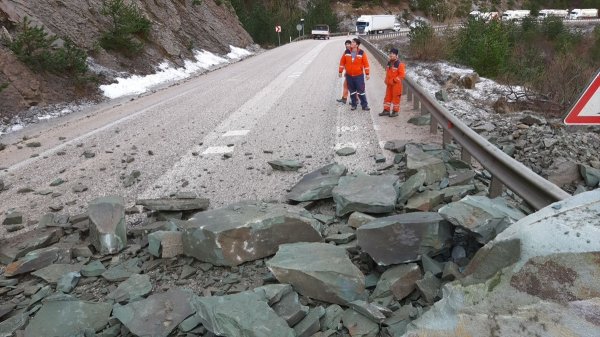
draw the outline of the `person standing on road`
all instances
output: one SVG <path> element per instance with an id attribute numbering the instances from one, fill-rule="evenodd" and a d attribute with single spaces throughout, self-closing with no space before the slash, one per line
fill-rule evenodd
<path id="1" fill-rule="evenodd" d="M 392 48 L 390 51 L 388 61 L 386 68 L 386 76 L 384 82 L 386 85 L 386 94 L 384 99 L 383 110 L 378 116 L 382 116 L 397 117 L 400 110 L 400 103 L 402 91 L 402 82 L 405 77 L 405 64 L 401 62 L 398 57 L 398 49 Z M 393 104 L 393 110 L 391 109 Z"/>
<path id="2" fill-rule="evenodd" d="M 348 87 L 351 100 L 351 110 L 356 110 L 358 102 L 356 96 L 357 94 L 363 110 L 368 111 L 370 110 L 367 100 L 365 90 L 365 74 L 368 81 L 370 77 L 370 72 L 368 59 L 366 54 L 363 50 L 359 48 L 360 44 L 360 40 L 358 38 L 354 38 L 351 43 L 351 49 L 346 51 L 340 60 L 339 73 L 340 78 L 345 69 Z"/>
<path id="3" fill-rule="evenodd" d="M 343 86 L 343 91 L 342 98 L 335 101 L 345 104 L 347 103 L 348 91 L 347 79 L 344 79 Z M 351 40 L 346 40 L 345 43 L 345 52 L 351 49 Z"/>

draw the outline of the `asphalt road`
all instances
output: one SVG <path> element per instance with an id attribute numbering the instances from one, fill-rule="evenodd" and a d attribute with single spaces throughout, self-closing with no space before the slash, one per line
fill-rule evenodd
<path id="1" fill-rule="evenodd" d="M 394 118 L 376 116 L 381 110 L 385 87 L 383 83 L 384 71 L 373 59 L 371 78 L 367 83 L 367 95 L 372 111 L 350 111 L 350 106 L 335 102 L 341 96 L 342 80 L 336 75 L 345 37 L 324 41 L 307 40 L 283 46 L 144 96 L 103 103 L 86 111 L 35 125 L 5 136 L 0 141 L 9 145 L 0 155 L 1 178 L 11 188 L 0 193 L 0 213 L 13 208 L 23 213 L 31 224 L 50 211 L 49 206 L 64 206 L 58 214 L 77 214 L 85 211 L 90 200 L 102 195 L 119 195 L 124 197 L 128 206 L 133 206 L 135 199 L 161 197 L 178 192 L 194 192 L 211 199 L 211 209 L 244 199 L 285 200 L 286 189 L 290 188 L 305 174 L 334 161 L 347 165 L 350 171 L 372 172 L 382 165 L 375 163 L 373 156 L 382 152 L 391 160 L 392 154 L 382 149 L 383 143 L 391 139 L 407 139 L 423 142 L 439 141 L 440 136 L 429 135 L 427 127 L 418 127 L 405 123 L 408 118 L 419 113 L 411 110 L 413 104 L 403 99 L 402 116 Z M 298 172 L 273 171 L 267 162 L 276 159 L 298 159 L 305 166 Z M 348 145 L 357 147 L 357 154 L 346 157 L 337 157 L 334 150 Z M 141 171 L 138 183 L 125 188 L 123 178 L 135 170 Z M 88 187 L 87 192 L 75 193 L 71 188 L 79 183 Z M 41 147 L 30 148 L 24 145 L 32 141 L 41 142 Z M 57 178 L 65 180 L 63 184 L 53 187 L 49 184 Z M 17 233 L 8 234 L 0 225 L 0 237 L 12 236 Z M 85 150 L 96 155 L 88 159 L 83 156 Z M 17 193 L 26 186 L 35 192 Z"/>

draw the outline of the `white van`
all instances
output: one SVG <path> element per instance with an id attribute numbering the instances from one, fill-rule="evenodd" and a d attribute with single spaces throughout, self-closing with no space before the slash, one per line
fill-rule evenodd
<path id="1" fill-rule="evenodd" d="M 397 22 L 395 23 L 394 24 L 393 30 L 396 32 L 400 31 L 401 29 L 402 28 L 400 23 Z"/>

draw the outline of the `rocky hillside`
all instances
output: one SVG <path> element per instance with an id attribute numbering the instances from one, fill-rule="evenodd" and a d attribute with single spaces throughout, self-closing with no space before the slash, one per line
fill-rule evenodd
<path id="1" fill-rule="evenodd" d="M 37 1 L 19 0 L 1 0 L 0 5 L 0 36 L 16 36 L 20 24 L 26 16 L 35 25 L 44 27 L 49 34 L 71 39 L 77 47 L 82 48 L 94 62 L 111 70 L 142 74 L 151 72 L 160 61 L 167 59 L 177 64 L 182 64 L 185 59 L 192 58 L 192 49 L 202 49 L 221 54 L 230 52 L 229 46 L 246 47 L 254 42 L 241 25 L 233 9 L 225 2 L 209 0 L 175 0 L 135 1 L 139 8 L 141 14 L 151 21 L 151 28 L 143 49 L 138 55 L 127 57 L 115 52 L 108 52 L 101 48 L 98 42 L 103 32 L 108 31 L 111 24 L 110 17 L 101 14 L 103 0 L 65 1 L 41 0 Z M 41 106 L 57 102 L 69 101 L 83 96 L 89 96 L 96 86 L 86 86 L 61 77 L 32 71 L 16 59 L 7 47 L 0 45 L 0 85 L 8 83 L 8 87 L 0 92 L 0 118 L 32 106 Z"/>

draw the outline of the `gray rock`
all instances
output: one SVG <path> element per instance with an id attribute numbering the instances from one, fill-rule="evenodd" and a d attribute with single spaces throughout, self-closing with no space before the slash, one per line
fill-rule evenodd
<path id="1" fill-rule="evenodd" d="M 41 143 L 36 141 L 32 142 L 26 143 L 26 146 L 32 148 L 34 148 L 41 147 Z"/>
<path id="2" fill-rule="evenodd" d="M 374 159 L 376 163 L 385 163 L 386 159 L 386 157 L 382 154 L 380 153 L 375 155 Z"/>
<path id="3" fill-rule="evenodd" d="M 529 126 L 536 125 L 543 125 L 547 124 L 546 120 L 542 117 L 541 116 L 529 115 L 529 114 L 522 117 L 518 122 Z"/>
<path id="4" fill-rule="evenodd" d="M 325 314 L 325 310 L 322 306 L 318 306 L 314 308 L 311 308 L 305 318 L 294 327 L 295 337 L 308 337 L 312 336 L 316 333 L 321 329 L 320 324 L 320 320 Z"/>
<path id="5" fill-rule="evenodd" d="M 259 287 L 258 287 L 253 290 L 258 293 L 263 292 L 268 304 L 271 306 L 276 303 L 280 301 L 282 297 L 292 292 L 292 286 L 288 284 L 271 284 Z"/>
<path id="6" fill-rule="evenodd" d="M 25 332 L 25 337 L 52 336 L 74 336 L 89 328 L 96 332 L 101 330 L 107 325 L 111 311 L 111 305 L 106 303 L 96 303 L 80 301 L 73 299 L 66 299 L 47 300 L 26 327 Z"/>
<path id="7" fill-rule="evenodd" d="M 358 245 L 380 265 L 389 265 L 408 262 L 417 261 L 422 254 L 434 253 L 448 247 L 451 236 L 450 226 L 438 213 L 424 212 L 409 213 L 380 218 L 360 227 L 357 232 Z"/>
<path id="8" fill-rule="evenodd" d="M 384 272 L 381 276 L 376 288 L 371 296 L 372 299 L 387 297 L 393 295 L 398 300 L 402 300 L 414 290 L 416 281 L 422 278 L 421 270 L 418 265 L 414 263 L 410 263 L 392 267 Z"/>
<path id="9" fill-rule="evenodd" d="M 442 281 L 448 282 L 449 281 L 453 281 L 457 279 L 462 279 L 463 277 L 462 273 L 460 271 L 459 266 L 455 263 L 451 261 L 449 261 L 444 264 L 444 268 L 442 274 Z"/>
<path id="10" fill-rule="evenodd" d="M 78 272 L 69 272 L 65 274 L 58 280 L 57 285 L 57 290 L 58 290 L 64 293 L 70 293 L 77 285 L 81 276 L 82 275 Z"/>
<path id="11" fill-rule="evenodd" d="M 263 297 L 253 292 L 246 292 L 238 294 L 224 296 L 202 297 L 194 297 L 192 301 L 193 306 L 196 311 L 194 316 L 198 317 L 203 326 L 215 335 L 224 336 L 265 337 L 295 337 L 294 330 L 268 306 Z"/>
<path id="12" fill-rule="evenodd" d="M 296 160 L 275 160 L 273 161 L 269 161 L 268 163 L 274 170 L 285 171 L 296 171 L 304 166 L 304 165 Z"/>
<path id="13" fill-rule="evenodd" d="M 102 277 L 107 280 L 113 282 L 119 282 L 128 279 L 131 275 L 140 273 L 142 268 L 138 267 L 139 261 L 138 257 L 133 259 L 124 261 L 124 262 L 114 267 L 110 268 L 101 274 Z"/>
<path id="14" fill-rule="evenodd" d="M 19 224 L 20 225 L 9 225 L 5 226 L 5 228 L 6 232 L 11 233 L 17 231 L 18 231 L 25 228 L 24 226 Z"/>
<path id="15" fill-rule="evenodd" d="M 347 156 L 352 155 L 356 153 L 356 149 L 352 147 L 343 147 L 345 148 L 338 149 L 335 153 L 339 156 Z"/>
<path id="16" fill-rule="evenodd" d="M 7 314 L 11 312 L 16 306 L 15 304 L 3 304 L 1 305 L 0 306 L 0 322 L 2 321 L 1 319 Z"/>
<path id="17" fill-rule="evenodd" d="M 141 205 L 151 210 L 156 211 L 202 211 L 208 209 L 210 203 L 209 199 L 205 198 L 200 198 L 196 197 L 192 198 L 187 197 L 185 198 L 170 198 L 148 199 L 140 199 L 136 200 L 136 205 Z"/>
<path id="18" fill-rule="evenodd" d="M 275 303 L 272 308 L 278 316 L 284 319 L 288 325 L 288 326 L 292 327 L 302 320 L 308 312 L 308 307 L 301 305 L 299 301 L 298 294 L 295 292 L 289 292 L 281 298 L 281 300 Z"/>
<path id="19" fill-rule="evenodd" d="M 291 189 L 287 196 L 289 200 L 300 202 L 325 199 L 332 197 L 332 191 L 334 187 L 338 185 L 339 177 L 346 175 L 347 169 L 345 166 L 333 163 L 319 169 L 303 176 L 301 180 Z"/>
<path id="20" fill-rule="evenodd" d="M 113 308 L 113 315 L 135 335 L 142 336 L 147 336 L 166 337 L 185 319 L 194 313 L 194 310 L 190 303 L 190 294 L 179 289 L 171 289 L 166 292 L 152 295 L 144 300 L 137 301 L 123 306 L 116 304 Z"/>
<path id="21" fill-rule="evenodd" d="M 440 280 L 436 277 L 430 272 L 426 272 L 423 279 L 416 281 L 416 285 L 423 297 L 429 304 L 433 304 L 438 297 L 439 297 L 441 284 Z"/>
<path id="22" fill-rule="evenodd" d="M 365 214 L 361 212 L 353 212 L 349 217 L 347 222 L 348 226 L 349 226 L 356 229 L 365 224 L 375 219 L 375 217 Z"/>
<path id="23" fill-rule="evenodd" d="M 81 274 L 85 277 L 96 277 L 102 275 L 106 270 L 105 266 L 99 260 L 95 260 L 81 268 Z"/>
<path id="24" fill-rule="evenodd" d="M 57 186 L 61 185 L 66 182 L 65 181 L 65 180 L 62 179 L 62 178 L 58 178 L 56 179 L 50 183 L 50 186 L 54 187 Z"/>
<path id="25" fill-rule="evenodd" d="M 455 186 L 448 187 L 440 191 L 442 194 L 444 201 L 449 202 L 453 200 L 461 199 L 468 195 L 477 191 L 476 185 L 459 185 Z"/>
<path id="26" fill-rule="evenodd" d="M 31 273 L 33 275 L 42 279 L 51 284 L 55 284 L 65 275 L 71 273 L 78 273 L 82 270 L 82 266 L 78 264 L 53 264 L 46 267 L 40 269 Z"/>
<path id="27" fill-rule="evenodd" d="M 384 149 L 397 153 L 401 153 L 404 152 L 407 142 L 406 140 L 389 140 L 391 141 L 387 141 L 384 145 Z"/>
<path id="28" fill-rule="evenodd" d="M 339 330 L 341 327 L 341 321 L 344 310 L 340 306 L 336 304 L 332 304 L 325 309 L 325 315 L 321 318 L 320 325 L 322 330 Z"/>
<path id="29" fill-rule="evenodd" d="M 72 187 L 72 191 L 75 193 L 80 193 L 84 192 L 88 190 L 88 187 L 85 185 L 81 183 L 78 183 L 73 186 Z"/>
<path id="30" fill-rule="evenodd" d="M 434 93 L 436 94 L 435 95 L 436 99 L 443 102 L 447 102 L 448 100 L 448 94 L 446 90 L 442 89 L 438 91 Z"/>
<path id="31" fill-rule="evenodd" d="M 580 164 L 579 167 L 579 171 L 585 182 L 586 186 L 591 187 L 597 187 L 600 181 L 600 169 L 593 168 L 586 165 Z"/>
<path id="32" fill-rule="evenodd" d="M 426 212 L 430 211 L 435 207 L 440 204 L 443 199 L 443 193 L 439 191 L 428 190 L 413 196 L 410 198 L 404 208 L 408 210 L 415 211 L 421 211 Z"/>
<path id="33" fill-rule="evenodd" d="M 107 298 L 115 301 L 119 303 L 135 301 L 143 297 L 148 294 L 152 291 L 152 284 L 150 281 L 150 276 L 145 274 L 142 275 L 138 274 L 133 274 L 125 281 L 119 284 L 119 286 L 113 291 L 107 295 Z"/>
<path id="34" fill-rule="evenodd" d="M 351 309 L 347 309 L 344 313 L 342 317 L 343 326 L 349 330 L 352 337 L 376 337 L 379 332 L 379 324 L 373 321 L 359 313 Z"/>
<path id="35" fill-rule="evenodd" d="M 344 244 L 349 242 L 355 239 L 356 237 L 355 233 L 345 233 L 341 234 L 335 234 L 327 236 L 325 239 L 326 242 L 332 242 L 336 244 Z"/>
<path id="36" fill-rule="evenodd" d="M 23 217 L 22 213 L 12 210 L 14 211 L 10 211 L 5 214 L 5 219 L 4 219 L 2 224 L 5 225 L 11 225 L 22 224 L 23 222 Z"/>
<path id="37" fill-rule="evenodd" d="M 63 235 L 63 230 L 59 228 L 40 228 L 27 233 L 26 233 L 12 237 L 9 241 L 8 239 L 0 240 L 0 263 L 4 264 L 8 264 L 24 256 L 28 253 L 37 249 L 47 247 L 57 242 Z"/>
<path id="38" fill-rule="evenodd" d="M 4 276 L 12 277 L 13 276 L 41 269 L 55 263 L 69 263 L 71 254 L 70 250 L 57 247 L 49 247 L 47 248 L 39 249 L 28 253 L 22 258 L 7 265 L 4 271 Z"/>
<path id="39" fill-rule="evenodd" d="M 349 303 L 349 307 L 355 311 L 359 313 L 373 321 L 378 323 L 382 323 L 386 317 L 391 315 L 392 311 L 387 308 L 380 306 L 375 303 L 369 303 L 365 301 L 361 300 L 357 300 Z"/>
<path id="40" fill-rule="evenodd" d="M 303 210 L 289 205 L 270 204 L 248 201 L 231 205 L 223 208 L 197 213 L 182 226 L 183 236 L 183 248 L 186 255 L 217 265 L 228 265 L 232 266 L 262 258 L 274 254 L 282 243 L 297 242 L 317 242 L 322 240 L 314 220 L 304 216 Z"/>
<path id="41" fill-rule="evenodd" d="M 0 322 L 0 337 L 9 337 L 13 336 L 16 331 L 21 329 L 26 326 L 29 320 L 29 315 L 26 313 L 19 313 L 5 320 Z M 43 335 L 38 335 L 41 336 Z"/>
<path id="42" fill-rule="evenodd" d="M 465 185 L 470 184 L 471 184 L 476 174 L 473 170 L 461 170 L 457 171 L 453 171 L 448 173 L 448 182 L 449 186 Z"/>
<path id="43" fill-rule="evenodd" d="M 431 123 L 431 115 L 429 114 L 425 114 L 427 115 L 421 115 L 413 117 L 408 120 L 408 124 L 409 123 L 419 126 L 430 125 Z"/>
<path id="44" fill-rule="evenodd" d="M 401 205 L 405 203 L 412 196 L 423 186 L 427 177 L 425 171 L 418 171 L 408 178 L 405 182 L 400 185 L 397 202 Z"/>
<path id="45" fill-rule="evenodd" d="M 336 204 L 336 215 L 342 216 L 355 211 L 370 213 L 385 213 L 392 212 L 395 208 L 397 196 L 397 186 L 398 176 L 385 175 L 379 176 L 371 176 L 359 175 L 361 176 L 343 177 L 340 178 L 338 186 L 334 188 L 332 192 L 334 200 Z"/>
<path id="46" fill-rule="evenodd" d="M 551 167 L 547 169 L 548 175 L 547 179 L 558 186 L 563 186 L 563 185 L 572 183 L 580 179 L 581 175 L 580 176 L 579 166 L 577 163 L 567 160 L 563 158 L 557 158 L 553 163 Z"/>
<path id="47" fill-rule="evenodd" d="M 426 176 L 425 180 L 425 184 L 430 185 L 441 180 L 447 175 L 446 167 L 443 160 L 441 159 L 426 153 L 421 150 L 412 150 L 406 152 L 407 156 L 406 160 L 407 164 L 407 174 L 412 175 L 420 171 L 424 171 Z"/>
<path id="48" fill-rule="evenodd" d="M 428 256 L 428 255 L 425 254 L 421 256 L 421 261 L 423 269 L 425 273 L 429 272 L 435 276 L 437 277 L 441 277 L 443 272 L 444 265 Z"/>
<path id="49" fill-rule="evenodd" d="M 491 240 L 499 233 L 506 229 L 511 224 L 525 216 L 522 212 L 508 205 L 504 199 L 500 198 L 490 199 L 484 196 L 467 196 L 457 202 L 450 203 L 440 209 L 439 214 L 454 225 L 465 229 L 474 234 L 476 238 L 479 242 L 484 244 Z"/>
<path id="50" fill-rule="evenodd" d="M 276 255 L 268 261 L 267 265 L 279 282 L 291 284 L 301 295 L 331 303 L 344 304 L 364 297 L 365 287 L 364 276 L 350 260 L 346 254 L 345 250 L 328 244 L 318 243 L 296 243 L 281 245 Z"/>
<path id="51" fill-rule="evenodd" d="M 100 254 L 114 254 L 125 248 L 127 244 L 127 238 L 125 218 L 125 212 L 124 201 L 121 197 L 111 196 L 98 198 L 91 201 L 88 208 L 88 212 L 90 221 L 90 241 Z"/>
<path id="52" fill-rule="evenodd" d="M 172 231 L 156 231 L 148 235 L 148 249 L 151 254 L 156 257 L 169 258 L 175 257 L 178 255 L 183 254 L 183 238 L 182 232 Z"/>

